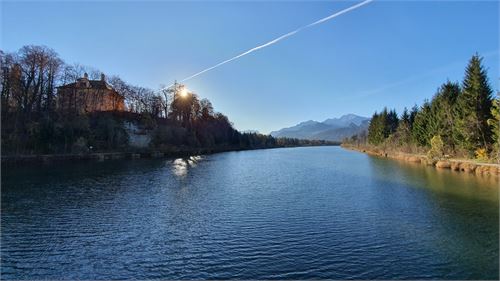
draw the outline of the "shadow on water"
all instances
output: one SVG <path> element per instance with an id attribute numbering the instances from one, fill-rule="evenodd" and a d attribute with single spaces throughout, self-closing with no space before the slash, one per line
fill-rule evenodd
<path id="1" fill-rule="evenodd" d="M 137 159 L 135 160 L 109 160 L 101 162 L 95 161 L 88 161 L 64 162 L 45 164 L 30 164 L 18 167 L 16 166 L 2 167 L 2 184 L 10 185 L 10 183 L 29 183 L 27 182 L 39 183 L 55 181 L 62 181 L 80 179 L 105 177 L 109 175 L 115 175 L 126 174 L 131 171 L 146 172 L 164 165 L 165 160 L 147 159 Z"/>

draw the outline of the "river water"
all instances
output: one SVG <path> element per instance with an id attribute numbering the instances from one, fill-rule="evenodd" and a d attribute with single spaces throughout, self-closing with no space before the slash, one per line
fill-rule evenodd
<path id="1" fill-rule="evenodd" d="M 56 164 L 51 166 L 3 169 L 1 197 L 1 279 L 304 279 L 308 278 L 363 279 L 499 279 L 499 195 L 498 180 L 480 177 L 374 157 L 336 147 L 306 147 L 233 152 L 179 159 L 157 160 L 148 159 Z"/>

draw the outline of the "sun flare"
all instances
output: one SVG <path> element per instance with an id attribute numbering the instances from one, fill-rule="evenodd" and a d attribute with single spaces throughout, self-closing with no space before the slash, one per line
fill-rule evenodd
<path id="1" fill-rule="evenodd" d="M 188 96 L 188 92 L 189 93 L 187 88 L 186 87 L 182 87 L 179 92 L 180 96 L 183 97 L 183 98 Z"/>

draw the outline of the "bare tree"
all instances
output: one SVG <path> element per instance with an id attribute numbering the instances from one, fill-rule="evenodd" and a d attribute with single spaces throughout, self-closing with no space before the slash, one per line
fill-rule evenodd
<path id="1" fill-rule="evenodd" d="M 174 89 L 170 87 L 168 89 L 165 85 L 161 85 L 160 87 L 160 91 L 159 91 L 162 98 L 163 107 L 164 117 L 168 119 L 169 117 L 170 106 L 173 100 L 174 96 Z"/>

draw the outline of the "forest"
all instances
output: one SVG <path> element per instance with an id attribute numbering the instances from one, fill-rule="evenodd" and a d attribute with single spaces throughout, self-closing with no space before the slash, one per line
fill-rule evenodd
<path id="1" fill-rule="evenodd" d="M 157 90 L 129 84 L 117 76 L 103 76 L 98 69 L 77 64 L 66 64 L 54 50 L 45 46 L 28 45 L 11 54 L 0 50 L 1 124 L 1 146 L 3 155 L 15 155 L 77 153 L 109 151 L 130 151 L 129 137 L 125 128 L 125 122 L 132 122 L 137 124 L 152 136 L 148 149 L 167 150 L 177 147 L 198 148 L 247 149 L 332 144 L 328 142 L 278 138 L 256 133 L 242 133 L 236 130 L 225 115 L 216 111 L 209 100 L 200 98 L 197 94 L 190 92 L 181 95 L 177 92 L 182 85 L 177 84 L 173 87 L 161 87 Z M 71 83 L 84 76 L 85 72 L 92 81 L 106 77 L 106 82 L 125 98 L 125 111 L 84 113 L 74 110 L 62 110 L 57 106 L 58 96 L 57 87 Z"/>
<path id="2" fill-rule="evenodd" d="M 429 158 L 437 159 L 453 157 L 475 159 L 482 161 L 499 162 L 499 125 L 500 121 L 499 98 L 493 96 L 493 91 L 489 83 L 486 69 L 482 63 L 482 57 L 475 53 L 470 60 L 465 70 L 465 77 L 461 83 L 448 81 L 441 85 L 431 100 L 425 100 L 421 106 L 414 105 L 409 111 L 406 107 L 400 115 L 395 111 L 385 108 L 381 111 L 373 114 L 367 133 L 354 136 L 343 141 L 347 144 L 362 146 L 371 146 L 382 149 L 410 153 L 426 153 Z"/>

